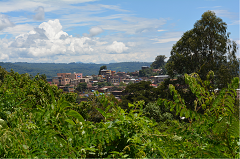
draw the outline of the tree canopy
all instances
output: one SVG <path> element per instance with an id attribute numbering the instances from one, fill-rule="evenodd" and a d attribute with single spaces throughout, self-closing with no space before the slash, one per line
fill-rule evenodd
<path id="1" fill-rule="evenodd" d="M 99 72 L 99 76 L 101 74 L 101 70 L 106 69 L 108 68 L 106 67 L 108 66 L 104 65 L 100 67 Z"/>
<path id="2" fill-rule="evenodd" d="M 86 90 L 87 88 L 87 83 L 83 82 L 84 83 L 79 83 L 76 89 L 77 91 L 81 92 Z"/>
<path id="3" fill-rule="evenodd" d="M 194 28 L 184 33 L 180 40 L 174 45 L 171 51 L 171 56 L 168 62 L 166 67 L 169 75 L 173 76 L 177 74 L 191 73 L 195 72 L 199 74 L 202 79 L 206 79 L 206 75 L 210 70 L 214 71 L 217 81 L 223 80 L 223 76 L 225 77 L 230 76 L 224 84 L 217 86 L 224 87 L 233 77 L 237 76 L 237 72 L 239 65 L 239 63 L 236 58 L 236 54 L 237 46 L 235 42 L 229 39 L 229 33 L 227 33 L 227 23 L 223 22 L 221 18 L 217 17 L 214 12 L 208 11 L 202 14 L 202 18 L 194 24 Z"/>
<path id="4" fill-rule="evenodd" d="M 165 60 L 166 59 L 165 55 L 160 55 L 156 57 L 155 60 L 151 65 L 152 68 L 156 69 L 160 68 L 165 65 L 164 59 Z"/>

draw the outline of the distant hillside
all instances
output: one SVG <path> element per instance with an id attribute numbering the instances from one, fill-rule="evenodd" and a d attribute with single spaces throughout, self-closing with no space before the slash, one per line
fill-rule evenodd
<path id="1" fill-rule="evenodd" d="M 44 74 L 48 77 L 46 78 L 52 78 L 52 77 L 57 75 L 57 73 L 65 73 L 63 72 L 70 73 L 76 72 L 81 73 L 83 73 L 84 77 L 86 75 L 93 75 L 93 74 L 97 75 L 100 67 L 103 65 L 106 65 L 108 69 L 115 71 L 128 72 L 133 72 L 137 70 L 140 70 L 142 66 L 149 66 L 153 63 L 149 62 L 128 62 L 114 63 L 106 64 L 78 63 L 72 63 L 68 64 L 64 63 L 27 63 L 23 62 L 13 63 L 8 63 L 0 62 L 0 66 L 4 68 L 8 71 L 12 69 L 20 74 L 27 73 L 33 75 L 34 77 L 37 73 Z"/>

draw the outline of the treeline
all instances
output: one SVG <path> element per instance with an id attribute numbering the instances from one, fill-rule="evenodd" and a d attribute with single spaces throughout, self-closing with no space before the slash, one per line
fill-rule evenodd
<path id="1" fill-rule="evenodd" d="M 84 77 L 86 75 L 97 75 L 99 70 L 99 66 L 106 65 L 108 69 L 115 71 L 128 72 L 132 72 L 140 70 L 142 66 L 149 66 L 152 64 L 149 62 L 123 62 L 119 63 L 101 64 L 95 64 L 75 63 L 69 63 L 71 64 L 63 63 L 27 63 L 23 62 L 13 63 L 8 63 L 0 62 L 0 66 L 4 68 L 8 71 L 12 69 L 20 74 L 27 73 L 33 76 L 37 75 L 38 73 L 41 74 L 45 74 L 47 78 L 51 78 L 57 75 L 57 73 L 62 73 L 66 72 L 67 73 L 71 73 L 76 72 L 83 73 Z"/>

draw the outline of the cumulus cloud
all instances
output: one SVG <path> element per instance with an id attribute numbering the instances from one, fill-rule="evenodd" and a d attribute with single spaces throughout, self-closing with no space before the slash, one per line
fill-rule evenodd
<path id="1" fill-rule="evenodd" d="M 44 8 L 45 7 L 39 6 L 35 11 L 36 13 L 33 17 L 34 20 L 40 21 L 44 20 L 45 15 Z"/>
<path id="2" fill-rule="evenodd" d="M 68 35 L 66 32 L 62 31 L 62 26 L 59 21 L 58 19 L 54 20 L 49 20 L 48 22 L 44 22 L 39 25 L 39 27 L 35 28 L 31 31 L 29 33 L 21 34 L 15 38 L 15 40 L 8 46 L 13 49 L 11 50 L 17 52 L 19 56 L 34 57 L 49 57 L 61 54 L 70 54 L 85 53 L 93 50 L 88 44 L 84 44 L 84 43 L 87 39 L 87 37 L 83 38 L 72 38 L 74 37 Z"/>
<path id="3" fill-rule="evenodd" d="M 110 45 L 105 48 L 111 53 L 122 53 L 128 50 L 129 48 L 125 46 L 126 45 L 122 42 L 119 42 L 115 41 Z"/>
<path id="4" fill-rule="evenodd" d="M 52 40 L 54 39 L 58 39 L 63 36 L 68 36 L 68 34 L 67 33 L 62 31 L 62 26 L 59 21 L 60 20 L 57 19 L 53 20 L 49 20 L 48 22 L 44 22 L 39 25 L 39 28 L 43 29 L 45 31 L 45 35 L 49 38 L 48 39 Z"/>
<path id="5" fill-rule="evenodd" d="M 2 14 L 0 14 L 0 30 L 3 30 L 5 28 L 14 26 L 14 24 L 10 21 L 6 15 Z"/>
<path id="6" fill-rule="evenodd" d="M 84 33 L 83 35 L 87 37 L 92 37 L 97 35 L 103 32 L 103 29 L 101 27 L 95 26 L 93 27 L 89 30 L 89 34 Z"/>
<path id="7" fill-rule="evenodd" d="M 107 42 L 99 39 L 99 37 L 74 37 L 68 34 L 62 30 L 62 26 L 59 20 L 55 19 L 56 20 L 50 20 L 46 22 L 41 23 L 37 28 L 35 28 L 29 32 L 18 35 L 15 39 L 11 41 L 6 42 L 8 41 L 2 42 L 6 45 L 4 50 L 8 50 L 10 54 L 0 54 L 0 59 L 13 58 L 37 59 L 39 58 L 44 59 L 48 58 L 52 59 L 57 58 L 62 58 L 65 60 L 67 58 L 86 55 L 90 56 L 94 55 L 102 54 L 106 54 L 110 52 L 115 53 L 122 53 L 128 49 L 124 43 L 120 42 L 114 41 L 111 45 L 107 46 Z M 90 30 L 90 35 L 95 35 L 100 33 L 102 29 L 96 28 Z"/>
<path id="8" fill-rule="evenodd" d="M 97 63 L 102 62 L 115 61 L 117 62 L 129 60 L 120 53 L 125 53 L 137 44 L 134 42 L 128 42 L 124 43 L 120 41 L 112 40 L 111 39 L 112 43 L 108 43 L 109 40 L 102 38 L 93 36 L 91 37 L 74 37 L 68 34 L 62 30 L 62 26 L 59 20 L 55 19 L 56 20 L 50 20 L 42 23 L 37 27 L 26 33 L 23 33 L 15 37 L 15 39 L 0 39 L 0 60 L 5 61 L 9 61 L 44 62 L 69 62 L 74 61 L 91 62 L 95 62 Z M 89 30 L 91 35 L 98 35 L 102 30 L 96 27 Z M 117 58 L 114 54 L 118 54 Z"/>

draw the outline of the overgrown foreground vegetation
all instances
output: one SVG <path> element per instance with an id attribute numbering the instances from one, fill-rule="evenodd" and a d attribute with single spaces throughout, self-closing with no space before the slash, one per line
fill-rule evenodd
<path id="1" fill-rule="evenodd" d="M 227 88 L 222 89 L 218 94 L 207 89 L 211 83 L 209 79 L 213 76 L 213 72 L 209 72 L 207 80 L 203 81 L 195 74 L 189 75 L 185 74 L 185 82 L 196 96 L 195 105 L 195 110 L 188 109 L 184 104 L 188 101 L 184 101 L 175 89 L 174 85 L 168 85 L 173 96 L 173 100 L 161 99 L 160 97 L 156 102 L 146 106 L 143 101 L 138 102 L 133 104 L 129 104 L 129 109 L 123 110 L 117 103 L 112 96 L 101 95 L 97 93 L 92 97 L 90 101 L 77 104 L 75 94 L 64 94 L 54 86 L 51 86 L 38 76 L 32 79 L 26 74 L 19 75 L 13 71 L 9 73 L 1 68 L 0 85 L 0 156 L 5 158 L 48 157 L 59 157 L 63 158 L 72 157 L 119 157 L 123 158 L 127 157 L 170 158 L 182 158 L 191 157 L 198 158 L 203 157 L 205 158 L 210 157 L 239 158 L 239 132 L 238 105 L 236 102 L 236 92 L 239 82 L 239 78 L 234 78 Z M 168 109 L 177 116 L 187 118 L 184 120 L 178 120 L 171 117 L 171 113 L 160 113 L 158 121 L 150 118 L 160 112 L 159 108 Z M 197 112 L 201 107 L 202 113 Z M 148 110 L 152 107 L 154 107 L 151 112 Z M 99 123 L 94 118 L 100 119 Z"/>

